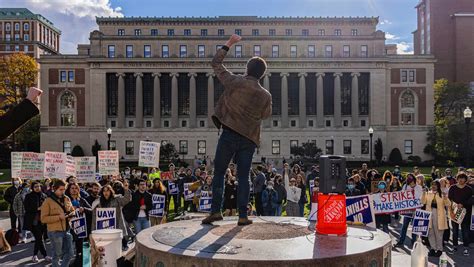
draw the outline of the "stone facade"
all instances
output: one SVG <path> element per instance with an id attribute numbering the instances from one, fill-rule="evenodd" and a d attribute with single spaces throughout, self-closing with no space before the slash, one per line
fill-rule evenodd
<path id="1" fill-rule="evenodd" d="M 427 142 L 426 135 L 433 122 L 433 56 L 394 55 L 392 46 L 385 46 L 385 33 L 376 29 L 379 18 L 270 18 L 236 16 L 205 18 L 97 18 L 99 29 L 90 34 L 90 44 L 78 45 L 78 55 L 56 56 L 41 56 L 41 67 L 42 87 L 46 92 L 42 95 L 41 136 L 41 150 L 68 150 L 75 145 L 80 145 L 88 155 L 96 139 L 105 149 L 107 145 L 106 129 L 110 127 L 113 131 L 111 145 L 118 149 L 123 160 L 137 160 L 140 140 L 173 142 L 185 159 L 215 155 L 218 133 L 210 118 L 223 87 L 213 74 L 210 61 L 217 48 L 233 33 L 242 34 L 242 42 L 231 48 L 225 62 L 227 68 L 236 73 L 244 73 L 247 59 L 255 55 L 263 56 L 268 64 L 268 71 L 260 83 L 273 94 L 273 116 L 263 122 L 262 143 L 254 158 L 287 159 L 291 156 L 291 147 L 313 140 L 325 153 L 345 155 L 350 160 L 367 160 L 369 156 L 368 126 L 375 128 L 374 141 L 380 137 L 383 143 L 385 157 L 396 147 L 400 149 L 404 158 L 414 154 L 424 158 L 423 149 Z"/>

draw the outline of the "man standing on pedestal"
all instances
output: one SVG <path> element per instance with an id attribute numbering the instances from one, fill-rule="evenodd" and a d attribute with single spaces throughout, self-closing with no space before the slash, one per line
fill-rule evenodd
<path id="1" fill-rule="evenodd" d="M 214 164 L 215 170 L 212 185 L 213 198 L 211 208 L 211 214 L 201 222 L 205 224 L 209 224 L 223 219 L 222 214 L 222 206 L 224 190 L 224 176 L 229 163 L 233 159 L 237 166 L 238 191 L 237 196 L 239 215 L 238 225 L 247 225 L 253 222 L 247 218 L 247 206 L 249 199 L 249 174 L 253 155 L 260 142 L 260 134 L 261 122 L 271 115 L 272 102 L 270 93 L 260 85 L 259 81 L 265 73 L 267 66 L 265 61 L 259 57 L 254 57 L 247 61 L 246 75 L 235 75 L 227 70 L 222 63 L 230 47 L 241 40 L 240 36 L 233 34 L 222 48 L 218 50 L 212 61 L 212 66 L 217 77 L 225 89 L 216 106 L 213 121 L 217 128 L 223 130 L 218 142 Z"/>

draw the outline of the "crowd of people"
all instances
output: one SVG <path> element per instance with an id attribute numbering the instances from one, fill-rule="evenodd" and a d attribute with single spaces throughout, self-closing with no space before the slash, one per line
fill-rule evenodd
<path id="1" fill-rule="evenodd" d="M 22 242 L 26 242 L 27 232 L 31 232 L 34 238 L 33 262 L 39 262 L 38 253 L 47 261 L 51 261 L 54 266 L 67 266 L 71 261 L 76 266 L 82 266 L 82 256 L 83 242 L 88 242 L 88 236 L 96 227 L 96 208 L 116 208 L 116 228 L 123 231 L 122 249 L 127 250 L 130 243 L 139 232 L 154 225 L 165 223 L 171 218 L 189 212 L 200 211 L 199 199 L 203 190 L 212 194 L 212 185 L 213 173 L 209 165 L 202 164 L 193 168 L 177 167 L 171 163 L 165 171 L 171 176 L 163 177 L 159 169 L 124 168 L 118 176 L 103 176 L 98 182 L 79 184 L 76 178 L 71 176 L 65 180 L 58 179 L 26 182 L 17 177 L 12 178 L 12 184 L 5 192 L 4 197 L 10 205 L 11 228 L 19 231 Z M 459 243 L 459 229 L 462 234 L 463 254 L 469 256 L 469 242 L 474 239 L 470 228 L 471 208 L 473 204 L 474 172 L 470 170 L 459 169 L 455 178 L 451 169 L 446 169 L 443 174 L 434 168 L 430 177 L 425 177 L 416 166 L 412 172 L 402 174 L 398 165 L 392 172 L 387 170 L 382 174 L 364 164 L 360 168 L 346 171 L 347 181 L 345 195 L 350 196 L 397 191 L 411 189 L 419 192 L 422 196 L 423 208 L 433 213 L 430 225 L 429 237 L 425 241 L 430 244 L 430 256 L 440 256 L 452 236 L 452 245 L 447 252 L 455 253 Z M 306 170 L 297 163 L 291 164 L 285 162 L 282 169 L 278 170 L 270 164 L 261 164 L 251 169 L 249 183 L 251 187 L 251 196 L 248 202 L 248 215 L 265 216 L 289 216 L 302 217 L 310 215 L 304 209 L 313 201 L 318 201 L 311 196 L 319 192 L 319 165 L 313 165 Z M 224 204 L 221 210 L 224 216 L 235 216 L 237 208 L 237 190 L 236 167 L 234 163 L 230 163 L 225 175 L 225 189 L 223 193 Z M 413 219 L 413 211 L 388 214 L 376 214 L 376 226 L 388 233 L 391 222 L 398 223 L 403 216 L 397 247 L 404 246 L 409 226 Z M 79 238 L 67 222 L 78 214 L 84 214 L 87 222 L 87 236 Z M 163 215 L 159 217 L 149 213 L 153 209 L 152 194 L 166 195 Z M 466 218 L 459 224 L 451 220 L 453 213 L 453 207 L 466 208 Z M 50 240 L 53 248 L 52 255 L 48 255 L 45 245 L 46 238 Z M 169 183 L 176 184 L 178 189 L 175 194 L 170 192 Z M 185 198 L 185 189 L 194 193 L 192 199 Z M 417 236 L 413 235 L 410 242 L 415 242 Z"/>

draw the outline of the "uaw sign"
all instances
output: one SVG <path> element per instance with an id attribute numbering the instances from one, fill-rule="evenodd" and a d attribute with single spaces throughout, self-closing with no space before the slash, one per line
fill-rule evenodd
<path id="1" fill-rule="evenodd" d="M 417 235 L 422 235 L 420 236 L 426 237 L 428 236 L 430 220 L 431 218 L 431 212 L 423 210 L 417 209 L 415 213 L 413 224 L 412 232 Z"/>
<path id="2" fill-rule="evenodd" d="M 373 203 L 371 195 L 361 195 L 363 196 L 346 197 L 346 217 L 348 222 L 360 223 L 368 225 L 372 227 L 376 227 L 374 214 L 373 209 Z"/>
<path id="3" fill-rule="evenodd" d="M 97 208 L 96 211 L 96 228 L 97 230 L 106 229 L 116 229 L 116 209 L 114 208 Z"/>

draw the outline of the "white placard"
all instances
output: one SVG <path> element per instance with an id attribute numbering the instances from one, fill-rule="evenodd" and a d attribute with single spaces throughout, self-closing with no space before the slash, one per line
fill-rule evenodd
<path id="1" fill-rule="evenodd" d="M 102 175 L 119 175 L 119 152 L 116 150 L 103 150 L 105 151 L 100 151 L 98 152 L 99 160 L 99 173 Z"/>
<path id="2" fill-rule="evenodd" d="M 79 183 L 89 183 L 96 182 L 96 157 L 74 157 L 75 163 L 76 177 Z"/>
<path id="3" fill-rule="evenodd" d="M 20 177 L 21 173 L 22 160 L 23 154 L 22 152 L 11 152 L 11 177 L 14 178 Z"/>
<path id="4" fill-rule="evenodd" d="M 44 167 L 44 177 L 51 178 L 56 178 L 63 179 L 67 178 L 66 167 L 67 158 L 67 154 L 62 152 L 56 152 L 47 151 L 45 152 Z"/>
<path id="5" fill-rule="evenodd" d="M 159 165 L 160 143 L 155 142 L 141 141 L 140 140 L 139 161 L 139 166 L 144 167 L 159 167 Z"/>

